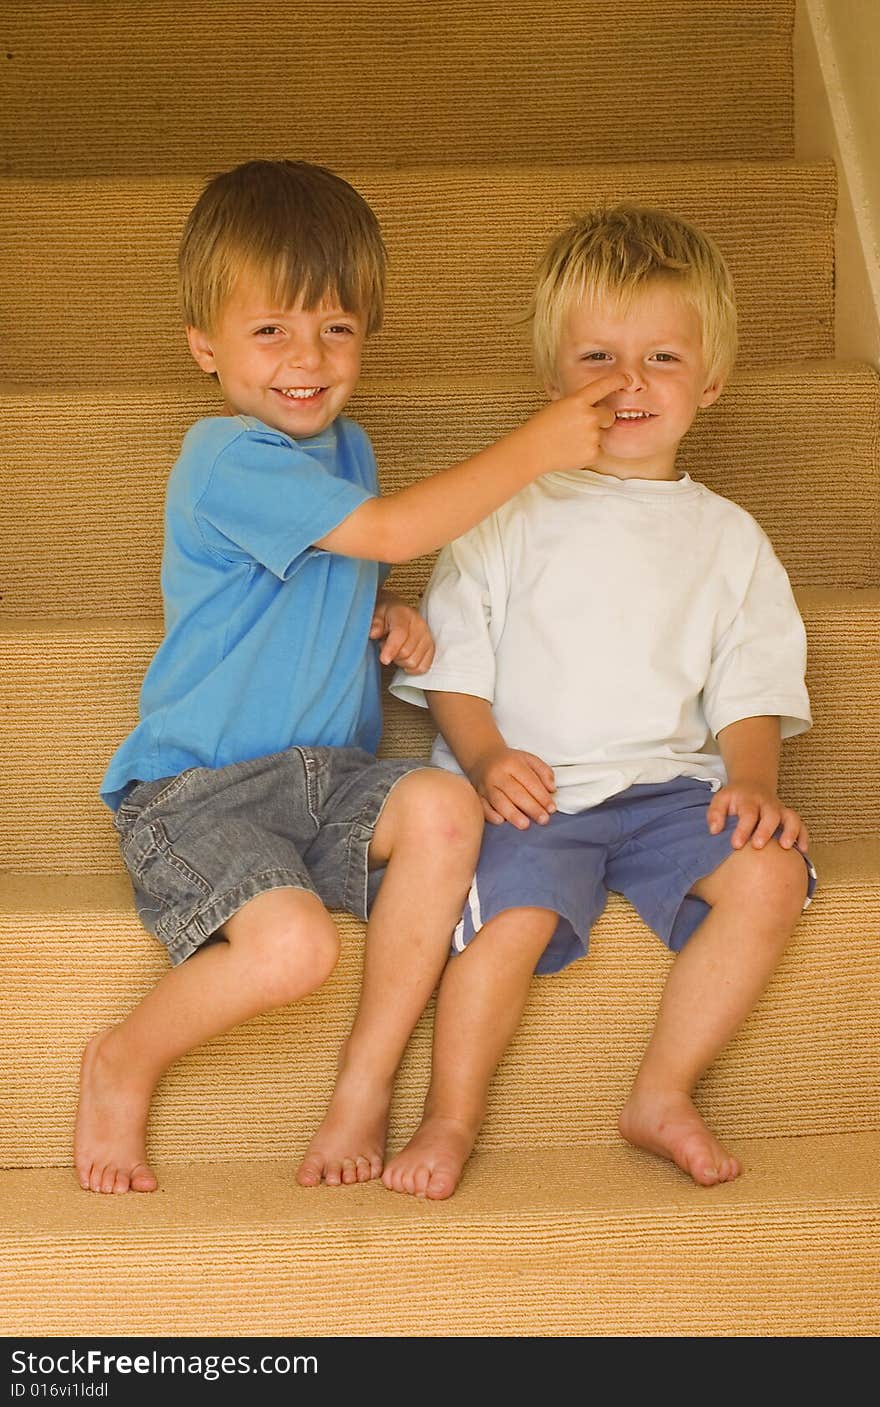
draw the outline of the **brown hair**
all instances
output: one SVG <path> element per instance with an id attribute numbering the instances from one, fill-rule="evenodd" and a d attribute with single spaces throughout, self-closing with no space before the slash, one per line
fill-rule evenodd
<path id="1" fill-rule="evenodd" d="M 254 160 L 210 179 L 187 219 L 177 255 L 180 293 L 185 324 L 210 332 L 237 278 L 246 272 L 265 280 L 268 296 L 286 308 L 300 302 L 309 311 L 327 297 L 338 301 L 344 310 L 364 317 L 367 335 L 377 331 L 382 324 L 386 262 L 386 252 L 378 220 L 364 198 L 348 183 L 327 169 L 302 161 Z"/>

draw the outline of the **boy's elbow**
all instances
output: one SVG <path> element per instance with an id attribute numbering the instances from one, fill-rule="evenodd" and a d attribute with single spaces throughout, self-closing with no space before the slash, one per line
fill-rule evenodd
<path id="1" fill-rule="evenodd" d="M 377 560 L 393 565 L 407 562 L 419 555 L 419 551 L 412 541 L 412 534 L 407 531 L 407 526 L 401 514 L 397 511 L 393 498 L 375 500 L 372 506 L 374 510 L 374 519 L 372 533 L 374 548 L 371 554 Z"/>

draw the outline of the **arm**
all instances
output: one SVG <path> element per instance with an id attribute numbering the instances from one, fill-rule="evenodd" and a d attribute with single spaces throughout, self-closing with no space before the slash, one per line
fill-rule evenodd
<path id="1" fill-rule="evenodd" d="M 613 423 L 613 413 L 598 402 L 625 384 L 618 372 L 598 379 L 573 394 L 550 403 L 508 435 L 472 457 L 394 493 L 369 499 L 314 544 L 318 547 L 341 555 L 397 563 L 421 556 L 464 534 L 541 474 L 583 468 L 596 460 L 601 431 Z"/>
<path id="2" fill-rule="evenodd" d="M 434 655 L 434 641 L 426 621 L 420 614 L 389 589 L 379 588 L 369 638 L 384 641 L 378 657 L 382 665 L 396 663 L 408 674 L 424 673 L 431 665 Z"/>
<path id="3" fill-rule="evenodd" d="M 778 717 L 758 716 L 742 719 L 727 726 L 718 733 L 718 744 L 728 777 L 727 785 L 716 792 L 708 809 L 707 820 L 711 833 L 720 832 L 729 813 L 738 817 L 738 824 L 731 838 L 733 849 L 743 849 L 750 837 L 753 847 L 762 848 L 780 825 L 784 827 L 779 841 L 783 848 L 796 847 L 806 854 L 809 839 L 806 828 L 797 812 L 781 803 L 777 794 L 780 745 L 780 721 Z"/>
<path id="4" fill-rule="evenodd" d="M 552 769 L 538 757 L 526 752 L 509 748 L 497 727 L 488 701 L 471 695 L 427 690 L 429 708 L 439 730 L 480 797 L 486 819 L 499 826 L 506 820 L 519 829 L 527 828 L 531 819 L 545 825 L 556 808 L 551 795 L 556 786 Z"/>

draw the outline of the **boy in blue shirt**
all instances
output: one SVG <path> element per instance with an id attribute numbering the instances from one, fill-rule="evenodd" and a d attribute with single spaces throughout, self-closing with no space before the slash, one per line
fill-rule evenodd
<path id="1" fill-rule="evenodd" d="M 224 413 L 201 420 L 188 431 L 168 486 L 162 578 L 166 632 L 142 684 L 139 724 L 112 757 L 100 791 L 113 812 L 141 921 L 167 947 L 173 967 L 123 1022 L 93 1037 L 83 1055 L 74 1157 L 81 1187 L 100 1192 L 152 1191 L 158 1185 L 145 1151 L 151 1095 L 161 1074 L 183 1053 L 247 1019 L 316 991 L 336 965 L 339 935 L 327 909 L 340 908 L 369 919 L 362 995 L 328 1112 L 298 1171 L 301 1184 L 361 1182 L 381 1174 L 392 1081 L 413 1026 L 438 980 L 476 861 L 482 823 L 479 801 L 468 782 L 414 760 L 376 761 L 381 728 L 379 662 L 417 673 L 431 664 L 433 642 L 422 618 L 382 586 L 388 564 L 421 556 L 465 531 L 542 473 L 575 468 L 593 453 L 609 416 L 598 402 L 621 384 L 616 375 L 542 411 L 498 444 L 410 487 L 380 499 L 370 440 L 342 411 L 358 381 L 363 343 L 381 324 L 386 252 L 374 213 L 352 186 L 319 166 L 281 161 L 247 163 L 210 181 L 188 218 L 178 259 L 189 347 L 200 368 L 220 381 Z"/>

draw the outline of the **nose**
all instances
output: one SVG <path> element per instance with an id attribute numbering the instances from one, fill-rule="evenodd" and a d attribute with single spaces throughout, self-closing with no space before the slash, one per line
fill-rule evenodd
<path id="1" fill-rule="evenodd" d="M 623 392 L 638 392 L 645 389 L 648 380 L 641 362 L 636 361 L 631 363 L 627 362 L 621 364 L 620 370 L 626 377 L 627 383 Z"/>
<path id="2" fill-rule="evenodd" d="M 302 332 L 296 336 L 292 338 L 288 348 L 287 359 L 288 365 L 305 370 L 314 370 L 320 366 L 322 358 L 322 347 L 319 335 Z"/>

